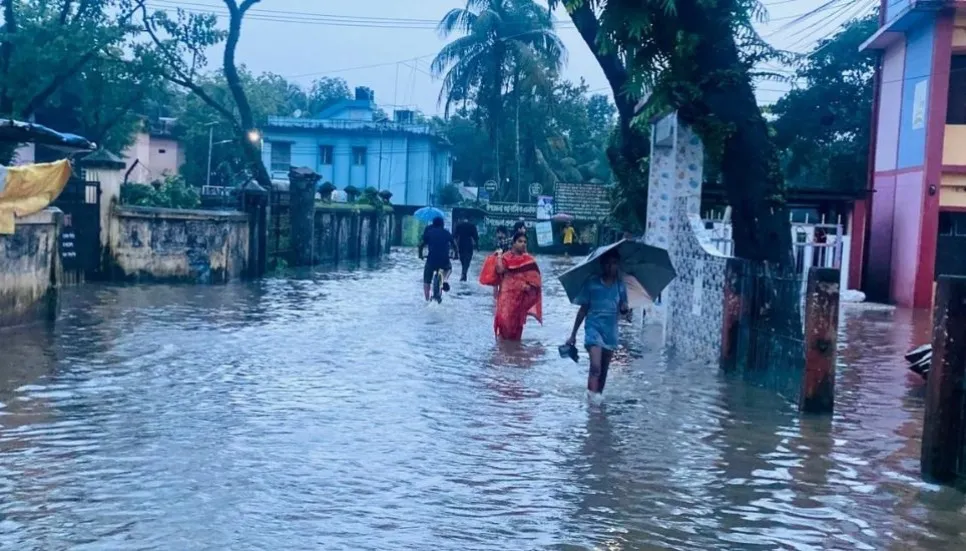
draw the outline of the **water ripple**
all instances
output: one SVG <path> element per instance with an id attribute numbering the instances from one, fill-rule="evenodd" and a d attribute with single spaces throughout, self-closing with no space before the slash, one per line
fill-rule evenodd
<path id="1" fill-rule="evenodd" d="M 408 251 L 371 264 L 218 287 L 89 285 L 65 291 L 63 319 L 53 331 L 34 329 L 0 333 L 0 547 L 20 550 L 397 549 L 960 549 L 966 547 L 962 495 L 921 483 L 917 471 L 922 412 L 922 384 L 906 375 L 900 352 L 924 338 L 923 321 L 901 311 L 857 309 L 844 312 L 835 418 L 802 418 L 773 394 L 722 380 L 714 366 L 681 363 L 659 351 L 659 334 L 625 327 L 629 348 L 618 355 L 604 405 L 588 405 L 583 394 L 585 368 L 557 358 L 556 345 L 567 335 L 574 311 L 550 275 L 565 270 L 571 261 L 547 260 L 546 326 L 529 325 L 520 344 L 497 344 L 492 335 L 491 292 L 474 284 L 458 285 L 442 305 L 426 308 L 419 297 L 419 266 Z"/>

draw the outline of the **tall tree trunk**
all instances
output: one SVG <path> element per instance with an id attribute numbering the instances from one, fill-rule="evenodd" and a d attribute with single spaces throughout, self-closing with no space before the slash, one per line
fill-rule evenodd
<path id="1" fill-rule="evenodd" d="M 583 2 L 568 12 L 581 37 L 590 49 L 602 70 L 611 88 L 618 114 L 619 142 L 608 149 L 607 156 L 615 176 L 625 193 L 642 196 L 635 198 L 634 204 L 646 206 L 648 175 L 644 169 L 645 164 L 650 154 L 650 137 L 637 130 L 632 124 L 636 109 L 637 99 L 629 94 L 626 89 L 630 75 L 623 61 L 613 49 L 606 51 L 601 48 L 597 41 L 600 30 L 600 25 L 596 15 L 588 2 Z M 635 208 L 635 218 L 642 231 L 646 227 L 646 208 Z"/>
<path id="2" fill-rule="evenodd" d="M 239 75 L 235 59 L 237 46 L 240 39 L 242 21 L 247 10 L 260 0 L 245 0 L 240 6 L 236 5 L 235 0 L 224 0 L 228 8 L 230 17 L 223 61 L 223 71 L 226 79 L 226 83 L 231 93 L 238 112 L 241 129 L 246 134 L 242 137 L 242 148 L 254 178 L 264 189 L 271 189 L 271 178 L 262 159 L 262 144 L 261 135 L 256 127 L 252 110 Z M 259 138 L 257 143 L 251 139 L 253 131 Z"/>
<path id="3" fill-rule="evenodd" d="M 785 266 L 793 263 L 789 215 L 785 202 L 785 184 L 778 153 L 755 97 L 750 77 L 742 62 L 730 22 L 731 0 L 721 0 L 711 9 L 701 0 L 679 0 L 677 20 L 685 33 L 701 37 L 690 62 L 695 64 L 695 74 L 710 77 L 701 79 L 702 99 L 694 105 L 685 106 L 681 111 L 684 121 L 697 125 L 712 116 L 720 128 L 728 128 L 720 147 L 720 169 L 732 214 L 735 255 L 742 258 L 767 261 Z"/>

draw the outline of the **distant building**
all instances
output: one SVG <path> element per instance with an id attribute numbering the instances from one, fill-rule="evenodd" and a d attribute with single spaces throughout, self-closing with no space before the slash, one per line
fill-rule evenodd
<path id="1" fill-rule="evenodd" d="M 391 119 L 377 120 L 377 110 L 372 92 L 367 88 L 357 88 L 354 99 L 341 101 L 310 118 L 270 117 L 267 126 L 263 131 L 263 162 L 274 180 L 287 180 L 290 166 L 307 166 L 320 174 L 323 182 L 329 181 L 341 190 L 350 185 L 360 189 L 370 187 L 393 192 L 393 203 L 400 205 L 426 205 L 435 203 L 441 188 L 452 181 L 453 158 L 450 144 L 431 130 L 429 124 L 415 122 L 413 110 L 397 110 Z"/>
<path id="2" fill-rule="evenodd" d="M 882 53 L 877 72 L 870 186 L 874 191 L 869 198 L 857 203 L 852 248 L 858 261 L 852 263 L 852 285 L 860 284 L 870 299 L 891 302 L 901 306 L 923 308 L 932 306 L 935 280 L 939 274 L 966 275 L 966 9 L 963 2 L 951 0 L 880 0 L 880 28 L 862 47 Z"/>
<path id="3" fill-rule="evenodd" d="M 180 167 L 184 164 L 184 149 L 180 141 L 175 137 L 174 130 L 176 119 L 163 117 L 154 121 L 146 122 L 142 131 L 137 133 L 133 144 L 124 150 L 123 155 L 126 171 L 130 170 L 127 182 L 146 184 L 179 174 Z"/>

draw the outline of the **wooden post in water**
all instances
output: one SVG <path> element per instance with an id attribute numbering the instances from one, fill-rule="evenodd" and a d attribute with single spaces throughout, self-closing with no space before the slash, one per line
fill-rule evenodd
<path id="1" fill-rule="evenodd" d="M 311 266 L 315 264 L 315 196 L 317 191 L 316 186 L 321 177 L 309 168 L 293 168 L 289 171 L 290 195 L 291 248 L 293 252 L 293 265 L 298 266 Z"/>
<path id="2" fill-rule="evenodd" d="M 832 413 L 834 405 L 834 393 L 839 303 L 839 271 L 831 268 L 811 268 L 808 273 L 805 309 L 805 360 L 804 379 L 799 403 L 800 411 L 808 413 Z"/>
<path id="3" fill-rule="evenodd" d="M 964 398 L 964 375 L 966 371 L 966 277 L 952 276 L 940 276 L 933 315 L 932 360 L 928 376 L 921 456 L 921 470 L 924 478 L 942 483 L 951 483 L 957 479 L 957 465 L 962 455 Z"/>
<path id="4" fill-rule="evenodd" d="M 726 262 L 724 286 L 722 334 L 720 368 L 727 372 L 732 372 L 739 368 L 739 361 L 738 357 L 740 325 L 742 317 L 746 315 L 742 293 L 742 277 L 744 260 L 729 257 Z"/>

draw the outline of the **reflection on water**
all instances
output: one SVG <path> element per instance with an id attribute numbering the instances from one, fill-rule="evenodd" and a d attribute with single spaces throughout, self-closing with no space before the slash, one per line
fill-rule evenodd
<path id="1" fill-rule="evenodd" d="M 89 286 L 67 290 L 63 320 L 53 332 L 37 329 L 0 333 L 0 547 L 7 549 L 590 549 L 966 549 L 962 495 L 919 482 L 918 457 L 923 401 L 922 383 L 906 372 L 900 353 L 928 338 L 928 319 L 901 312 L 849 308 L 844 314 L 835 417 L 801 419 L 786 403 L 766 392 L 721 379 L 715 367 L 675 361 L 659 352 L 659 336 L 646 331 L 629 335 L 630 349 L 617 357 L 603 405 L 588 404 L 583 393 L 587 366 L 560 359 L 556 348 L 568 334 L 574 311 L 548 273 L 560 273 L 570 261 L 546 261 L 545 326 L 528 325 L 523 343 L 494 343 L 490 292 L 472 284 L 457 288 L 439 307 L 421 304 L 420 269 L 412 255 L 399 253 L 372 266 L 320 272 L 223 287 Z"/>

